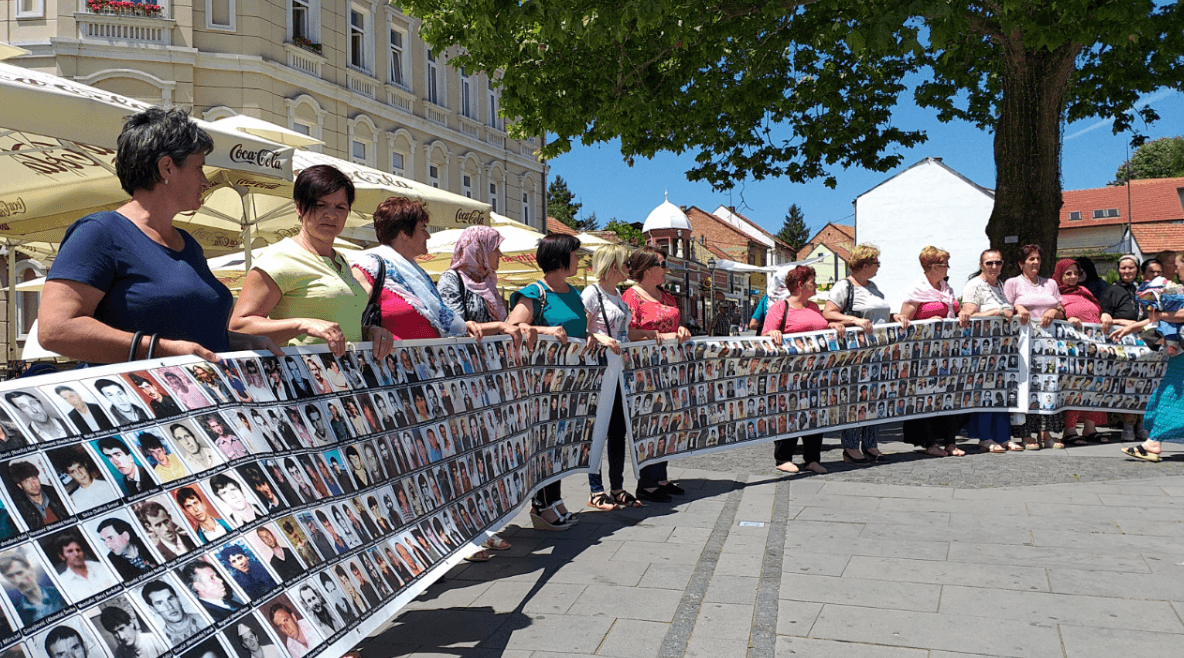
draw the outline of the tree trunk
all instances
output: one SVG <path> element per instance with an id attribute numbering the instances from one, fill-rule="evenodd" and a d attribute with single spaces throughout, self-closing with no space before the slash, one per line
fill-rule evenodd
<path id="1" fill-rule="evenodd" d="M 1005 276 L 1015 272 L 1021 246 L 1032 243 L 1040 245 L 1043 250 L 1042 274 L 1048 275 L 1055 265 L 1060 209 L 1062 205 L 1062 189 L 1060 173 L 1061 149 L 1061 125 L 1065 93 L 1079 47 L 1071 44 L 1054 51 L 1024 49 L 1020 34 L 1000 39 L 1003 52 L 1002 97 L 995 129 L 994 150 L 996 169 L 996 185 L 994 207 L 987 226 L 987 233 L 991 246 L 1002 251 L 1006 263 Z"/>

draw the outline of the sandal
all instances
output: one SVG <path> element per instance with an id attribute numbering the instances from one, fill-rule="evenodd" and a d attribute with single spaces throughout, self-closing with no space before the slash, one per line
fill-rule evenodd
<path id="1" fill-rule="evenodd" d="M 1026 449 L 1021 444 L 1014 441 L 1009 441 L 1006 445 L 1007 451 L 1017 451 L 1021 452 Z"/>
<path id="2" fill-rule="evenodd" d="M 998 443 L 992 442 L 984 449 L 980 444 L 980 452 L 983 452 L 995 454 L 1001 454 L 1007 452 L 1007 448 Z"/>
<path id="3" fill-rule="evenodd" d="M 1062 442 L 1054 439 L 1049 439 L 1044 442 L 1044 447 L 1050 449 L 1064 449 L 1066 445 Z"/>
<path id="4" fill-rule="evenodd" d="M 935 457 L 945 457 L 949 456 L 947 452 L 942 448 L 938 446 L 931 446 L 924 451 L 924 454 Z"/>
<path id="5" fill-rule="evenodd" d="M 477 551 L 477 553 L 464 557 L 464 560 L 470 562 L 485 562 L 490 560 L 493 556 L 493 555 L 484 550 Z"/>
<path id="6" fill-rule="evenodd" d="M 507 541 L 495 535 L 494 535 L 481 544 L 482 548 L 487 550 L 502 551 L 508 550 L 511 548 L 511 544 Z"/>
<path id="7" fill-rule="evenodd" d="M 632 507 L 643 507 L 644 505 L 641 501 L 625 490 L 622 490 L 612 495 L 612 497 L 617 506 L 621 508 Z"/>
<path id="8" fill-rule="evenodd" d="M 1024 446 L 1024 450 L 1033 451 L 1037 451 L 1042 449 L 1041 443 L 1037 442 L 1029 442 L 1025 441 Z"/>
<path id="9" fill-rule="evenodd" d="M 1135 445 L 1121 448 L 1121 451 L 1128 456 L 1152 462 L 1159 462 L 1161 459 L 1160 454 L 1148 452 L 1142 445 Z"/>
<path id="10" fill-rule="evenodd" d="M 955 445 L 950 446 L 953 449 L 946 449 L 947 456 L 953 456 L 958 457 L 966 455 L 966 451 L 962 450 Z"/>
<path id="11" fill-rule="evenodd" d="M 1083 435 L 1075 445 L 1085 445 L 1087 442 L 1096 440 L 1101 443 L 1107 443 L 1108 439 L 1101 435 L 1097 431 Z"/>
<path id="12" fill-rule="evenodd" d="M 617 509 L 617 505 L 609 495 L 603 492 L 598 492 L 590 497 L 587 505 L 592 508 L 604 511 L 611 511 Z"/>

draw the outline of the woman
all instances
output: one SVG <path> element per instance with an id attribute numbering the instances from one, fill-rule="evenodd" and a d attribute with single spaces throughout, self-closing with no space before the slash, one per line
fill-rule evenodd
<path id="1" fill-rule="evenodd" d="M 117 141 L 116 172 L 131 200 L 114 211 L 98 212 L 78 220 L 67 231 L 44 285 L 38 316 L 38 339 L 43 346 L 66 357 L 89 363 L 112 363 L 126 360 L 130 351 L 140 358 L 147 355 L 151 335 L 159 335 L 155 356 L 195 355 L 217 362 L 216 351 L 268 349 L 281 354 L 272 341 L 227 330 L 234 299 L 229 290 L 210 273 L 201 247 L 191 235 L 173 225 L 175 215 L 199 210 L 204 192 L 211 186 L 203 171 L 206 155 L 213 150 L 213 140 L 180 110 L 154 107 L 129 117 Z M 134 347 L 131 342 L 136 332 L 144 332 L 144 338 Z"/>
<path id="2" fill-rule="evenodd" d="M 925 246 L 920 253 L 919 260 L 924 272 L 911 291 L 907 293 L 900 312 L 902 326 L 907 328 L 909 320 L 922 320 L 932 318 L 953 318 L 958 315 L 959 305 L 951 288 L 945 280 L 949 269 L 949 253 L 933 246 Z M 964 456 L 965 452 L 956 446 L 956 435 L 966 419 L 964 413 L 905 420 L 903 424 L 903 441 L 924 448 L 926 454 L 937 457 L 954 456 Z"/>
<path id="3" fill-rule="evenodd" d="M 1063 311 L 1060 292 L 1056 281 L 1039 276 L 1043 248 L 1035 243 L 1020 247 L 1020 275 L 1007 280 L 1004 284 L 1004 294 L 1015 309 L 1015 316 L 1023 326 L 1037 318 L 1040 326 L 1046 329 Z M 1063 448 L 1064 444 L 1051 438 L 1051 431 L 1063 431 L 1063 415 L 1058 414 L 1028 414 L 1022 424 L 1012 426 L 1013 437 L 1022 438 L 1025 450 L 1039 450 L 1042 446 L 1052 448 Z M 1032 439 L 1032 433 L 1038 433 L 1038 439 Z"/>
<path id="4" fill-rule="evenodd" d="M 681 344 L 691 337 L 689 330 L 680 324 L 680 312 L 675 298 L 659 287 L 665 280 L 668 269 L 665 253 L 646 245 L 634 252 L 628 260 L 629 275 L 636 283 L 621 296 L 631 312 L 630 328 L 641 330 L 636 335 L 641 339 L 652 339 L 660 343 L 664 340 L 675 340 Z M 682 495 L 686 492 L 668 479 L 666 461 L 643 466 L 638 474 L 637 499 L 653 502 L 670 502 L 672 495 Z"/>
<path id="5" fill-rule="evenodd" d="M 551 234 L 541 240 L 536 251 L 536 260 L 544 275 L 542 279 L 523 288 L 511 296 L 511 311 L 507 321 L 515 325 L 534 325 L 538 333 L 555 337 L 564 345 L 570 337 L 584 339 L 587 333 L 587 315 L 577 290 L 565 281 L 578 272 L 580 242 L 575 236 Z M 567 530 L 579 520 L 565 507 L 561 497 L 560 480 L 541 488 L 532 501 L 531 517 L 534 528 L 544 530 Z"/>
<path id="6" fill-rule="evenodd" d="M 1138 333 L 1144 330 L 1150 322 L 1136 296 L 1138 287 L 1139 261 L 1134 255 L 1123 255 L 1117 265 L 1119 279 L 1106 290 L 1099 299 L 1102 310 L 1110 315 L 1115 329 L 1110 335 L 1110 339 L 1116 342 L 1125 336 Z M 1123 424 L 1122 441 L 1133 441 L 1136 437 L 1136 427 L 1142 424 L 1142 416 L 1135 414 L 1116 414 Z M 1181 259 L 1181 254 L 1177 254 L 1177 260 Z"/>
<path id="7" fill-rule="evenodd" d="M 891 308 L 883 294 L 871 280 L 879 270 L 879 249 L 874 245 L 864 243 L 852 249 L 847 263 L 850 275 L 837 283 L 832 289 L 823 310 L 823 317 L 829 322 L 841 322 L 845 327 L 856 326 L 866 333 L 872 333 L 872 325 L 900 320 L 891 313 Z M 878 450 L 878 425 L 868 424 L 842 431 L 842 441 L 844 448 L 843 458 L 846 463 L 864 464 L 874 461 L 887 461 L 887 457 Z"/>
<path id="8" fill-rule="evenodd" d="M 959 318 L 961 326 L 968 327 L 970 318 L 1000 317 L 1010 322 L 1015 310 L 1006 297 L 999 279 L 1003 266 L 1002 252 L 990 248 L 980 254 L 980 272 L 972 276 L 964 288 Z M 1010 440 L 1010 414 L 1006 412 L 978 412 L 970 414 L 967 425 L 969 438 L 979 438 L 979 448 L 981 452 L 1000 453 L 1008 451 L 1022 451 L 1024 447 Z"/>
<path id="9" fill-rule="evenodd" d="M 581 296 L 588 319 L 588 331 L 603 345 L 620 354 L 620 342 L 627 340 L 644 340 L 646 332 L 631 325 L 631 311 L 617 289 L 628 277 L 627 263 L 632 251 L 623 245 L 606 245 L 597 250 L 592 259 L 592 270 L 597 279 L 596 283 L 584 289 Z M 602 510 L 643 506 L 640 501 L 624 489 L 623 475 L 626 449 L 626 420 L 622 391 L 615 392 L 612 415 L 609 420 L 607 439 L 608 466 L 610 487 L 606 494 L 600 469 L 588 474 L 590 494 L 588 506 Z"/>
<path id="10" fill-rule="evenodd" d="M 1144 418 L 1147 436 L 1141 444 L 1122 448 L 1122 452 L 1129 456 L 1148 461 L 1157 462 L 1161 460 L 1162 442 L 1184 443 L 1184 414 L 1180 413 L 1184 406 L 1184 349 L 1178 333 L 1165 337 L 1164 342 L 1168 356 L 1168 364 L 1161 380 L 1148 401 Z M 1184 322 L 1184 310 L 1165 314 L 1150 308 L 1149 313 L 1153 322 Z"/>
<path id="11" fill-rule="evenodd" d="M 784 280 L 784 286 L 790 295 L 783 301 L 771 304 L 762 331 L 762 335 L 769 336 L 776 345 L 781 345 L 784 334 L 823 330 L 829 328 L 841 333 L 845 329 L 840 321 L 827 321 L 811 298 L 816 292 L 816 274 L 814 268 L 799 265 L 788 272 Z M 820 475 L 828 472 L 820 463 L 823 432 L 803 436 L 803 460 L 807 469 Z M 796 474 L 800 469 L 791 461 L 798 444 L 798 437 L 775 441 L 774 457 L 779 471 Z"/>
<path id="12" fill-rule="evenodd" d="M 519 328 L 506 322 L 508 312 L 497 287 L 497 274 L 502 256 L 500 245 L 504 238 L 496 229 L 486 226 L 470 226 L 463 231 L 457 240 L 450 266 L 440 275 L 437 287 L 444 304 L 455 314 L 467 321 L 476 322 L 483 335 L 503 333 L 512 336 L 517 346 L 522 334 Z"/>
<path id="13" fill-rule="evenodd" d="M 1112 323 L 1112 317 L 1103 311 L 1095 295 L 1081 282 L 1085 277 L 1085 273 L 1077 262 L 1071 259 L 1063 259 L 1057 262 L 1054 272 L 1054 279 L 1058 281 L 1065 318 L 1079 328 L 1084 323 L 1100 323 L 1104 333 L 1109 333 Z M 1065 410 L 1064 415 L 1065 430 L 1061 441 L 1073 440 L 1075 445 L 1084 445 L 1091 439 L 1097 438 L 1101 443 L 1108 443 L 1108 438 L 1098 436 L 1097 425 L 1106 423 L 1106 414 L 1102 412 L 1085 412 L 1078 410 Z M 1079 420 L 1084 421 L 1083 434 L 1078 438 L 1076 427 Z"/>
<path id="14" fill-rule="evenodd" d="M 1109 286 L 1098 274 L 1096 267 L 1092 260 L 1088 257 L 1084 256 L 1080 256 L 1075 259 L 1075 263 L 1079 266 L 1081 273 L 1079 284 L 1093 294 L 1095 299 L 1099 298 Z"/>
<path id="15" fill-rule="evenodd" d="M 354 264 L 353 275 L 368 296 L 378 274 L 378 262 L 384 262 L 385 270 L 379 300 L 383 327 L 397 339 L 408 339 L 470 336 L 479 340 L 483 334 L 476 322 L 467 322 L 445 304 L 429 275 L 415 262 L 415 258 L 427 253 L 429 215 L 421 202 L 401 197 L 391 197 L 382 202 L 374 212 L 374 226 L 380 245 Z M 420 379 L 428 379 L 431 375 L 425 371 L 420 374 Z M 383 358 L 385 354 L 376 354 L 376 358 Z"/>
<path id="16" fill-rule="evenodd" d="M 355 189 L 349 178 L 331 165 L 316 165 L 302 171 L 296 179 L 293 196 L 301 227 L 297 235 L 270 246 L 256 261 L 246 277 L 231 319 L 232 329 L 270 338 L 276 342 L 291 345 L 326 343 L 333 354 L 340 357 L 345 353 L 347 342 L 374 341 L 375 357 L 381 359 L 390 351 L 393 341 L 389 331 L 380 327 L 361 328 L 361 315 L 367 303 L 367 292 L 352 278 L 345 258 L 333 248 L 333 243 L 343 229 L 354 199 Z"/>

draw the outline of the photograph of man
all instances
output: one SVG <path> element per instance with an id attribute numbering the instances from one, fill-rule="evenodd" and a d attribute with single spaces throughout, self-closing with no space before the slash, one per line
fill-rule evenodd
<path id="1" fill-rule="evenodd" d="M 188 421 L 169 424 L 166 429 L 177 449 L 177 454 L 189 464 L 194 473 L 199 473 L 223 463 L 223 458 L 208 443 L 201 432 L 195 431 Z"/>
<path id="2" fill-rule="evenodd" d="M 304 571 L 304 567 L 296 556 L 294 550 L 286 546 L 273 525 L 268 524 L 258 527 L 254 532 L 246 536 L 247 541 L 261 559 L 267 561 L 271 568 L 279 577 L 283 583 L 301 575 Z"/>
<path id="3" fill-rule="evenodd" d="M 67 605 L 65 600 L 57 588 L 52 582 L 32 547 L 23 546 L 18 548 L 0 552 L 0 578 L 3 582 L 5 590 L 23 626 L 27 626 L 62 609 Z"/>
<path id="4" fill-rule="evenodd" d="M 97 521 L 88 522 L 85 526 L 88 532 L 98 536 L 108 550 L 106 557 L 108 561 L 120 575 L 123 581 L 128 582 L 158 566 L 159 562 L 151 553 L 128 518 L 124 518 L 125 511 L 119 510 L 112 515 Z"/>
<path id="5" fill-rule="evenodd" d="M 145 371 L 126 375 L 127 380 L 134 386 L 139 393 L 142 402 L 148 405 L 154 416 L 161 419 L 173 416 L 180 415 L 183 411 L 173 396 L 164 389 Z"/>
<path id="6" fill-rule="evenodd" d="M 318 509 L 315 513 L 318 522 L 325 530 L 337 553 L 344 553 L 352 544 L 344 538 L 342 533 L 337 526 L 333 525 L 326 514 L 322 509 Z M 335 519 L 339 519 L 339 522 L 344 520 L 339 510 L 330 507 Z"/>
<path id="7" fill-rule="evenodd" d="M 241 540 L 227 545 L 219 551 L 219 560 L 231 576 L 251 600 L 259 599 L 278 586 L 277 582 L 247 546 Z"/>
<path id="8" fill-rule="evenodd" d="M 299 505 L 304 502 L 297 493 L 282 463 L 276 459 L 266 459 L 260 461 L 273 484 L 278 489 L 277 493 L 281 496 L 281 499 L 291 505 Z"/>
<path id="9" fill-rule="evenodd" d="M 350 599 L 341 589 L 336 582 L 330 575 L 328 570 L 320 573 L 317 579 L 326 595 L 334 614 L 347 626 L 353 623 L 361 613 L 361 609 L 355 609 Z"/>
<path id="10" fill-rule="evenodd" d="M 328 462 L 331 471 L 338 483 L 344 493 L 353 493 L 355 489 L 354 485 L 347 471 L 343 466 L 343 460 L 339 450 L 334 449 L 323 452 L 324 459 Z"/>
<path id="11" fill-rule="evenodd" d="M 202 415 L 197 417 L 197 422 L 204 430 L 217 449 L 229 460 L 233 460 L 250 455 L 245 446 L 237 436 L 231 432 L 222 417 L 215 413 Z"/>
<path id="12" fill-rule="evenodd" d="M 58 475 L 59 481 L 64 481 L 66 493 L 75 509 L 82 512 L 118 499 L 121 495 L 105 477 L 94 461 L 81 445 L 49 451 L 48 455 Z"/>
<path id="13" fill-rule="evenodd" d="M 158 618 L 157 626 L 163 631 L 171 644 L 175 646 L 196 634 L 208 626 L 209 622 L 202 615 L 168 573 L 158 579 L 150 582 L 141 588 L 140 596 Z"/>
<path id="14" fill-rule="evenodd" d="M 232 647 L 239 658 L 282 658 L 284 654 L 283 650 L 279 648 L 277 640 L 265 629 L 256 616 L 248 615 L 243 617 L 227 628 L 223 635 L 227 643 Z"/>
<path id="15" fill-rule="evenodd" d="M 339 532 L 349 548 L 353 548 L 359 546 L 363 543 L 363 538 L 355 533 L 353 524 L 349 523 L 345 517 L 341 506 L 332 504 L 329 508 L 333 521 L 332 525 L 326 524 L 323 520 L 322 523 L 330 532 L 331 537 L 333 528 Z"/>
<path id="16" fill-rule="evenodd" d="M 287 503 L 283 499 L 269 480 L 263 469 L 257 463 L 247 463 L 239 466 L 235 469 L 244 482 L 252 489 L 259 500 L 265 513 L 271 515 L 287 510 Z"/>
<path id="17" fill-rule="evenodd" d="M 110 569 L 99 561 L 92 547 L 75 526 L 39 539 L 38 542 L 56 569 L 59 589 L 71 602 L 76 603 L 91 597 L 117 585 L 118 581 Z"/>
<path id="18" fill-rule="evenodd" d="M 349 571 L 355 581 L 358 589 L 366 599 L 370 606 L 368 609 L 374 609 L 381 603 L 381 599 L 374 587 L 366 577 L 356 559 L 349 561 Z"/>
<path id="19" fill-rule="evenodd" d="M 312 440 L 315 445 L 327 445 L 331 443 L 335 440 L 332 434 L 325 417 L 325 414 L 318 405 L 310 403 L 303 407 L 304 413 L 308 420 Z"/>
<path id="20" fill-rule="evenodd" d="M 92 447 L 98 452 L 116 473 L 115 480 L 125 496 L 133 496 L 155 488 L 157 484 L 121 438 L 114 436 L 91 442 Z"/>
<path id="21" fill-rule="evenodd" d="M 0 454 L 5 453 L 28 446 L 29 442 L 22 431 L 17 424 L 4 409 L 0 408 Z"/>
<path id="22" fill-rule="evenodd" d="M 328 558 L 335 556 L 347 549 L 346 544 L 330 526 L 329 530 L 332 534 L 332 539 L 325 531 L 312 514 L 305 513 L 300 515 L 301 524 L 308 533 L 309 539 L 321 554 Z M 324 526 L 328 526 L 328 520 L 324 513 L 318 510 L 318 514 L 323 520 Z"/>
<path id="23" fill-rule="evenodd" d="M 359 611 L 359 616 L 364 615 L 366 611 L 371 609 L 371 605 L 366 598 L 358 590 L 347 574 L 345 564 L 344 563 L 336 565 L 332 570 L 338 582 L 345 597 L 348 598 L 352 606 Z"/>
<path id="24" fill-rule="evenodd" d="M 229 386 L 214 368 L 204 363 L 183 366 L 198 384 L 207 397 L 217 403 L 230 403 L 234 398 Z"/>
<path id="25" fill-rule="evenodd" d="M 85 434 L 92 432 L 112 429 L 113 427 L 103 410 L 85 390 L 65 385 L 52 386 L 53 397 L 58 401 L 58 408 L 62 410 L 70 421 L 77 429 L 78 433 Z M 48 397 L 51 386 L 47 386 L 42 388 Z"/>
<path id="26" fill-rule="evenodd" d="M 361 452 L 358 448 L 358 444 L 348 446 L 345 450 L 345 455 L 349 463 L 351 473 L 354 479 L 359 483 L 359 487 L 362 488 L 369 486 L 370 480 L 364 464 L 362 460 Z"/>
<path id="27" fill-rule="evenodd" d="M 175 572 L 181 580 L 197 598 L 209 617 L 216 622 L 226 618 L 243 607 L 246 603 L 240 599 L 216 568 L 203 557 L 187 564 Z"/>
<path id="28" fill-rule="evenodd" d="M 289 478 L 290 485 L 298 496 L 299 502 L 304 503 L 313 502 L 319 498 L 309 483 L 303 470 L 294 457 L 288 457 L 283 460 L 283 467 Z"/>
<path id="29" fill-rule="evenodd" d="M 234 528 L 222 518 L 218 512 L 209 502 L 204 493 L 194 486 L 184 486 L 172 492 L 179 506 L 202 544 L 207 544 L 228 534 Z"/>
<path id="30" fill-rule="evenodd" d="M 170 649 L 166 641 L 155 633 L 126 598 L 122 596 L 101 603 L 97 611 L 92 609 L 88 614 L 93 625 L 99 629 L 100 634 L 107 643 L 114 658 L 156 658 Z"/>
<path id="31" fill-rule="evenodd" d="M 345 510 L 348 520 L 355 524 L 360 520 L 365 532 L 361 533 L 366 537 L 368 542 L 371 538 L 377 538 L 379 531 L 378 527 L 368 513 L 360 497 L 355 497 L 350 500 L 350 506 L 346 506 Z M 377 509 L 377 502 L 375 501 L 373 506 Z"/>
<path id="32" fill-rule="evenodd" d="M 314 625 L 324 636 L 329 637 L 346 626 L 334 613 L 333 607 L 319 590 L 315 583 L 315 578 L 306 581 L 299 586 L 296 593 L 296 598 L 302 607 L 304 612 Z"/>
<path id="33" fill-rule="evenodd" d="M 312 544 L 299 523 L 294 516 L 280 518 L 279 525 L 285 537 L 305 564 L 315 566 L 322 562 L 322 558 Z"/>
<path id="34" fill-rule="evenodd" d="M 44 648 L 46 658 L 103 658 L 104 653 L 97 640 L 80 616 L 75 616 L 54 627 L 33 642 L 34 646 Z"/>
<path id="35" fill-rule="evenodd" d="M 226 515 L 227 520 L 231 523 L 232 527 L 237 528 L 264 516 L 264 512 L 244 486 L 233 476 L 225 472 L 214 476 L 207 481 L 206 485 L 215 498 L 217 503 Z"/>
<path id="36" fill-rule="evenodd" d="M 171 447 L 157 434 L 157 430 L 149 430 L 135 433 L 135 442 L 139 444 L 141 454 L 146 462 L 153 470 L 160 482 L 165 483 L 179 479 L 188 475 L 188 471 L 180 458 L 173 452 Z"/>
<path id="37" fill-rule="evenodd" d="M 322 636 L 312 625 L 297 612 L 286 595 L 281 594 L 265 606 L 266 616 L 278 634 L 283 640 L 291 658 L 302 658 L 322 642 Z"/>
<path id="38" fill-rule="evenodd" d="M 211 406 L 210 402 L 185 370 L 178 366 L 172 366 L 163 368 L 154 369 L 152 372 L 181 404 L 187 410 L 199 409 Z"/>
<path id="39" fill-rule="evenodd" d="M 0 466 L 0 474 L 9 490 L 11 500 L 30 530 L 37 530 L 47 525 L 69 517 L 69 513 L 51 482 L 51 478 L 40 455 L 29 454 Z"/>
<path id="40" fill-rule="evenodd" d="M 6 393 L 4 398 L 14 410 L 13 417 L 25 427 L 29 436 L 37 442 L 45 442 L 63 438 L 76 434 L 60 416 L 55 408 L 42 399 L 39 393 L 28 390 L 19 390 Z"/>
<path id="41" fill-rule="evenodd" d="M 151 417 L 139 402 L 135 395 L 129 394 L 128 385 L 114 378 L 101 378 L 94 381 L 92 385 L 100 397 L 107 401 L 106 412 L 114 425 L 118 427 L 147 420 Z"/>
<path id="42" fill-rule="evenodd" d="M 193 551 L 196 547 L 195 542 L 176 520 L 167 507 L 167 497 L 159 496 L 149 500 L 135 504 L 133 508 L 141 524 L 151 538 L 155 549 L 167 562 Z"/>

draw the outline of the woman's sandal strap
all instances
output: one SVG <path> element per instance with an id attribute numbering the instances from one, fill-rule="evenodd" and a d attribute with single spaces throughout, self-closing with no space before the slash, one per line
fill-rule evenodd
<path id="1" fill-rule="evenodd" d="M 631 507 L 638 506 L 639 500 L 627 491 L 623 490 L 613 495 L 613 499 L 616 504 L 623 507 Z"/>

